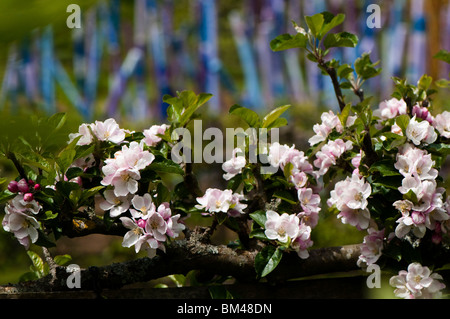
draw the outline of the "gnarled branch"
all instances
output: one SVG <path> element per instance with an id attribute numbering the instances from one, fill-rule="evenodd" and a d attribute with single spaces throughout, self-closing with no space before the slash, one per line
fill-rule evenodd
<path id="1" fill-rule="evenodd" d="M 104 289 L 117 289 L 126 285 L 160 278 L 172 274 L 186 274 L 192 270 L 204 271 L 208 273 L 234 277 L 241 282 L 257 282 L 254 265 L 255 257 L 258 251 L 235 250 L 223 245 L 213 245 L 205 242 L 202 231 L 194 231 L 186 239 L 175 241 L 167 247 L 166 253 L 161 254 L 152 259 L 144 258 L 117 263 L 102 267 L 91 267 L 81 270 L 81 289 L 98 291 Z M 339 247 L 323 248 L 310 251 L 310 258 L 302 260 L 294 253 L 286 253 L 279 265 L 267 278 L 270 282 L 282 282 L 290 279 L 335 272 L 349 271 L 358 269 L 356 262 L 360 253 L 360 244 Z M 56 272 L 56 277 L 48 276 L 38 280 L 0 287 L 0 293 L 4 294 L 25 292 L 60 291 L 69 290 L 66 283 L 69 274 L 64 267 L 57 267 Z"/>

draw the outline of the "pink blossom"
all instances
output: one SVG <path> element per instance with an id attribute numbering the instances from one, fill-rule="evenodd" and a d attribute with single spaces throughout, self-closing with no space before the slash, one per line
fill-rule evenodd
<path id="1" fill-rule="evenodd" d="M 36 215 L 34 204 L 29 204 L 32 206 L 23 205 L 24 200 L 17 197 L 24 197 L 19 195 L 5 206 L 5 215 L 2 221 L 2 225 L 5 231 L 13 233 L 20 243 L 27 249 L 29 249 L 30 244 L 36 242 L 39 236 L 37 231 L 40 227 L 36 218 L 31 215 Z"/>
<path id="2" fill-rule="evenodd" d="M 432 273 L 430 269 L 416 262 L 410 264 L 406 270 L 408 271 L 402 270 L 395 276 L 391 277 L 389 282 L 391 286 L 395 287 L 394 293 L 398 297 L 406 299 L 423 299 L 440 298 L 442 294 L 441 290 L 445 288 L 445 284 L 441 283 L 442 278 L 443 277 L 436 273 Z"/>
<path id="3" fill-rule="evenodd" d="M 230 217 L 235 217 L 245 212 L 243 210 L 248 206 L 240 201 L 244 199 L 244 195 L 235 193 L 228 189 L 224 190 L 213 188 L 208 188 L 203 197 L 198 197 L 196 201 L 200 204 L 195 206 L 196 208 L 208 211 L 210 213 L 215 213 L 219 212 L 228 213 Z"/>
<path id="4" fill-rule="evenodd" d="M 105 199 L 101 201 L 99 205 L 100 208 L 105 211 L 109 210 L 110 212 L 110 216 L 112 217 L 116 217 L 124 213 L 129 210 L 130 204 L 130 197 L 128 196 L 119 196 L 119 197 L 115 195 L 113 190 L 106 190 L 103 194 L 104 198 Z"/>
<path id="5" fill-rule="evenodd" d="M 113 143 L 118 144 L 124 141 L 125 137 L 125 131 L 119 127 L 119 126 L 113 118 L 109 118 L 103 122 L 99 121 L 95 121 L 95 123 L 87 124 L 80 124 L 78 133 L 69 134 L 70 142 L 74 139 L 81 136 L 76 145 L 87 145 L 92 143 L 94 137 L 100 141 L 108 141 Z"/>
<path id="6" fill-rule="evenodd" d="M 291 148 L 290 147 L 286 145 L 282 145 L 277 142 L 274 143 L 269 146 L 269 152 L 268 159 L 270 164 L 274 167 L 280 167 L 283 169 L 287 161 L 287 157 Z"/>
<path id="7" fill-rule="evenodd" d="M 235 148 L 237 149 L 234 149 L 232 154 L 232 158 L 222 164 L 222 169 L 227 173 L 223 175 L 224 180 L 229 180 L 238 174 L 240 174 L 245 166 L 246 165 L 246 161 L 245 156 L 241 155 L 238 155 L 238 153 L 242 153 L 242 150 L 239 148 Z"/>
<path id="8" fill-rule="evenodd" d="M 411 175 L 417 175 L 421 180 L 430 179 L 435 179 L 439 172 L 435 169 L 433 167 L 435 163 L 432 159 L 431 154 L 429 154 L 425 151 L 415 147 L 408 143 L 400 148 L 396 158 L 397 160 L 394 166 L 403 176 L 407 177 Z"/>
<path id="9" fill-rule="evenodd" d="M 360 177 L 357 175 L 353 174 L 351 178 L 349 176 L 343 181 L 336 183 L 334 190 L 330 192 L 331 197 L 328 201 L 329 206 L 335 205 L 338 210 L 342 210 L 346 208 L 354 210 L 359 209 L 365 210 L 368 204 L 367 198 L 371 195 L 371 188 L 370 184 L 365 182 L 364 177 Z"/>
<path id="10" fill-rule="evenodd" d="M 219 189 L 213 188 L 208 188 L 205 193 L 204 196 L 196 198 L 199 205 L 194 206 L 199 209 L 203 209 L 211 213 L 216 212 L 221 212 L 226 213 L 229 209 L 231 204 L 232 198 L 232 191 L 228 189 L 223 191 Z"/>
<path id="11" fill-rule="evenodd" d="M 368 235 L 364 237 L 364 240 L 361 249 L 361 253 L 359 257 L 357 262 L 358 266 L 367 265 L 367 266 L 376 263 L 382 254 L 383 245 L 384 239 L 384 229 L 379 231 L 373 228 L 368 228 Z"/>
<path id="12" fill-rule="evenodd" d="M 109 118 L 103 122 L 99 121 L 95 121 L 94 125 L 92 129 L 97 139 L 101 141 L 108 141 L 113 143 L 118 144 L 124 141 L 125 137 L 125 131 L 119 127 L 119 126 L 113 118 Z"/>
<path id="13" fill-rule="evenodd" d="M 140 180 L 140 170 L 151 164 L 154 159 L 154 155 L 144 150 L 142 144 L 138 144 L 137 142 L 131 142 L 129 146 L 123 145 L 121 150 L 116 152 L 114 158 L 106 159 L 105 161 L 106 165 L 102 169 L 105 176 L 101 182 L 102 185 L 110 185 L 114 186 L 114 192 L 116 196 L 125 196 L 130 193 L 133 194 L 137 192 L 138 188 L 138 180 Z"/>
<path id="14" fill-rule="evenodd" d="M 367 209 L 354 209 L 344 208 L 336 217 L 340 218 L 343 224 L 348 224 L 353 226 L 360 230 L 368 228 L 370 224 L 370 220 L 371 216 L 369 210 Z"/>
<path id="15" fill-rule="evenodd" d="M 141 218 L 145 220 L 149 218 L 149 216 L 155 212 L 156 208 L 152 201 L 151 195 L 147 193 L 142 196 L 136 195 L 135 194 L 131 202 L 133 206 L 133 209 L 130 209 L 130 212 L 134 218 Z"/>
<path id="16" fill-rule="evenodd" d="M 290 181 L 295 185 L 293 186 L 297 189 L 299 189 L 305 186 L 308 181 L 308 177 L 307 176 L 304 172 L 300 171 L 297 171 L 290 176 Z"/>
<path id="17" fill-rule="evenodd" d="M 415 117 L 420 118 L 427 121 L 431 124 L 433 124 L 434 120 L 433 116 L 429 113 L 429 111 L 427 107 L 420 107 L 417 103 L 415 106 L 414 104 L 412 111 L 412 115 L 417 116 Z"/>
<path id="18" fill-rule="evenodd" d="M 265 223 L 265 234 L 268 239 L 273 240 L 277 240 L 283 243 L 287 243 L 289 239 L 295 239 L 299 232 L 299 218 L 295 215 L 290 215 L 286 213 L 280 215 L 274 211 L 268 210 L 266 214 L 267 219 Z"/>
<path id="19" fill-rule="evenodd" d="M 441 135 L 442 136 L 446 138 L 450 138 L 450 112 L 446 111 L 445 111 L 440 114 L 436 115 L 435 119 L 434 117 L 433 125 Z"/>
<path id="20" fill-rule="evenodd" d="M 299 188 L 297 192 L 298 196 L 302 209 L 306 212 L 313 212 L 317 213 L 320 211 L 320 207 L 319 207 L 321 199 L 320 200 L 320 195 L 316 194 L 314 194 L 312 189 L 310 188 Z"/>
<path id="21" fill-rule="evenodd" d="M 308 141 L 311 146 L 326 140 L 326 139 L 333 129 L 335 129 L 339 132 L 342 132 L 343 128 L 341 123 L 339 117 L 330 110 L 330 111 L 322 113 L 321 118 L 321 124 L 314 124 L 313 129 L 316 134 L 312 137 Z"/>
<path id="22" fill-rule="evenodd" d="M 352 145 L 351 141 L 344 142 L 341 138 L 334 141 L 331 140 L 318 151 L 316 155 L 316 159 L 313 164 L 319 169 L 319 174 L 324 175 L 332 165 L 336 165 L 337 159 L 345 152 L 352 149 Z"/>
<path id="23" fill-rule="evenodd" d="M 164 124 L 160 125 L 154 125 L 150 127 L 150 128 L 143 131 L 144 137 L 143 142 L 149 146 L 155 146 L 161 141 L 161 137 L 157 135 L 164 135 L 166 130 L 171 126 Z"/>
<path id="24" fill-rule="evenodd" d="M 392 98 L 392 99 L 381 102 L 378 109 L 373 112 L 375 116 L 379 117 L 383 120 L 391 119 L 394 118 L 399 115 L 406 114 L 407 114 L 407 106 L 404 100 L 403 99 L 399 100 L 395 98 Z"/>
<path id="25" fill-rule="evenodd" d="M 437 135 L 435 131 L 433 125 L 432 127 L 428 121 L 417 121 L 415 115 L 410 121 L 406 129 L 406 135 L 408 139 L 416 145 L 420 145 L 423 142 L 429 144 L 433 143 L 437 139 Z"/>
<path id="26" fill-rule="evenodd" d="M 296 251 L 299 257 L 303 259 L 305 259 L 309 257 L 309 255 L 308 248 L 312 246 L 313 242 L 310 237 L 311 235 L 311 227 L 305 224 L 301 223 L 300 223 L 298 227 L 299 227 L 297 235 L 292 241 L 290 245 L 290 247 Z"/>

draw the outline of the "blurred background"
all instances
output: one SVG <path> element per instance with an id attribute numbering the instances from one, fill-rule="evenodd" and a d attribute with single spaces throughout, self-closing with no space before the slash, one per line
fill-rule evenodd
<path id="1" fill-rule="evenodd" d="M 448 0 L 313 0 L 248 0 L 236 1 L 214 0 L 58 0 L 30 0 L 26 1 L 2 0 L 0 4 L 0 114 L 3 118 L 19 114 L 49 115 L 58 112 L 67 112 L 71 127 L 76 129 L 79 124 L 114 117 L 124 128 L 142 129 L 165 121 L 166 106 L 162 103 L 162 96 L 186 89 L 215 94 L 206 107 L 202 109 L 203 126 L 229 127 L 237 125 L 232 118 L 223 116 L 234 103 L 249 107 L 262 114 L 276 106 L 290 103 L 289 126 L 283 132 L 281 143 L 295 144 L 300 149 L 308 147 L 306 141 L 312 134 L 312 125 L 319 120 L 321 112 L 328 109 L 338 110 L 330 79 L 322 75 L 316 66 L 306 61 L 302 52 L 295 50 L 274 53 L 270 49 L 269 42 L 280 33 L 293 33 L 292 20 L 304 26 L 303 16 L 328 11 L 347 15 L 341 30 L 355 33 L 360 39 L 357 48 L 334 49 L 331 57 L 350 64 L 364 52 L 371 52 L 372 61 L 380 61 L 381 75 L 369 81 L 364 89 L 375 97 L 376 103 L 389 98 L 393 85 L 391 76 L 405 77 L 413 84 L 425 73 L 436 79 L 448 77 L 450 66 L 431 57 L 441 49 L 450 50 L 450 5 Z M 79 266 L 100 265 L 135 257 L 134 251 L 120 247 L 120 240 L 95 236 L 58 242 L 57 254 L 70 254 Z M 29 269 L 30 262 L 23 248 L 7 233 L 0 231 L 0 284 L 17 281 L 21 274 Z M 351 227 L 347 227 L 324 212 L 316 233 L 321 235 L 313 238 L 317 247 L 357 243 L 362 241 L 362 235 Z M 200 174 L 203 187 L 220 186 L 221 169 L 219 164 Z M 380 8 L 381 28 L 369 28 L 366 21 L 373 12 L 366 9 L 371 4 L 378 4 Z M 448 90 L 435 97 L 435 111 L 450 109 Z M 68 28 L 67 20 L 73 21 L 73 11 L 66 9 L 72 3 L 80 6 L 80 28 Z M 10 164 L 0 162 L 1 177 L 13 173 Z"/>

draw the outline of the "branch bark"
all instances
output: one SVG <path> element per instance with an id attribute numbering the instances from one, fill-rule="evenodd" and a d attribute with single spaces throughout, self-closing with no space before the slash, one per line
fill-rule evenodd
<path id="1" fill-rule="evenodd" d="M 257 282 L 254 267 L 254 262 L 257 250 L 250 251 L 246 250 L 235 250 L 223 245 L 213 245 L 205 242 L 203 233 L 198 231 L 192 233 L 186 239 L 175 241 L 167 247 L 166 253 L 159 255 L 152 259 L 144 258 L 117 263 L 102 267 L 91 267 L 81 270 L 81 290 L 87 290 L 100 291 L 104 289 L 118 289 L 126 285 L 161 278 L 171 274 L 186 274 L 192 270 L 198 270 L 217 275 L 232 276 L 242 283 Z M 310 251 L 310 258 L 302 260 L 294 253 L 286 253 L 280 264 L 266 279 L 270 282 L 283 282 L 289 279 L 335 272 L 350 271 L 358 269 L 356 264 L 360 251 L 359 244 L 339 247 L 323 248 Z M 69 291 L 66 282 L 69 275 L 64 267 L 57 267 L 56 272 L 56 277 L 49 276 L 35 281 L 25 282 L 7 286 L 0 286 L 0 294 L 28 292 L 57 291 Z"/>

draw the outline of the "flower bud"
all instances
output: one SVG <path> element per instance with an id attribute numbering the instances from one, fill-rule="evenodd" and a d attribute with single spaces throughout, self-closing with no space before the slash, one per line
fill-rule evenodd
<path id="1" fill-rule="evenodd" d="M 13 193 L 17 193 L 19 190 L 18 186 L 18 182 L 14 180 L 12 181 L 8 184 L 8 187 L 7 187 L 9 191 Z"/>
<path id="2" fill-rule="evenodd" d="M 20 192 L 27 193 L 29 190 L 29 186 L 26 180 L 25 179 L 21 179 L 18 183 L 18 189 Z"/>
<path id="3" fill-rule="evenodd" d="M 143 219 L 139 219 L 137 222 L 137 224 L 140 228 L 144 229 L 147 221 Z"/>
<path id="4" fill-rule="evenodd" d="M 33 188 L 34 188 L 35 191 L 39 191 L 40 189 L 40 184 L 35 184 Z"/>
<path id="5" fill-rule="evenodd" d="M 34 198 L 32 193 L 26 193 L 23 198 L 25 202 L 28 202 L 33 201 Z"/>

